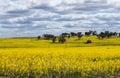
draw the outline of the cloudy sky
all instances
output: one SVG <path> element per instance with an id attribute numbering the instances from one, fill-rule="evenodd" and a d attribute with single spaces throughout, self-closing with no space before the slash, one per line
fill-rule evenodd
<path id="1" fill-rule="evenodd" d="M 120 0 L 0 0 L 0 37 L 4 37 L 21 36 L 36 36 L 40 34 L 40 35 L 44 33 L 58 34 L 62 32 L 78 31 L 82 31 L 82 32 L 90 30 L 103 31 L 107 30 L 120 32 Z"/>

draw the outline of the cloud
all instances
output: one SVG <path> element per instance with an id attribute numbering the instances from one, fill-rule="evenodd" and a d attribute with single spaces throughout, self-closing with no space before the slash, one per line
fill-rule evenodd
<path id="1" fill-rule="evenodd" d="M 58 34 L 62 32 L 66 32 L 75 31 L 75 32 L 80 31 L 85 31 L 92 30 L 103 31 L 108 30 L 120 32 L 119 30 L 120 28 L 120 4 L 119 6 L 120 2 L 119 0 L 43 0 L 45 1 L 41 0 L 0 0 L 0 34 L 1 32 L 0 37 L 17 36 L 35 36 L 40 34 L 47 33 Z"/>

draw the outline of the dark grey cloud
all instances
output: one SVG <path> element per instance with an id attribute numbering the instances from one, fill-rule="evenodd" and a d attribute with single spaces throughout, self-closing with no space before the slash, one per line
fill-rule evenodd
<path id="1" fill-rule="evenodd" d="M 11 11 L 7 11 L 8 14 L 16 14 L 14 15 L 19 14 L 17 15 L 22 14 L 28 14 L 29 12 L 29 10 L 13 10 Z"/>

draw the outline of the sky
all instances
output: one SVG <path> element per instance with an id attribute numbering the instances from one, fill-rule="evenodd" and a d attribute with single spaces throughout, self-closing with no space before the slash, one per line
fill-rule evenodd
<path id="1" fill-rule="evenodd" d="M 45 33 L 54 34 L 56 35 L 61 33 L 64 32 L 82 32 L 90 30 L 95 30 L 99 32 L 102 31 L 113 31 L 120 32 L 120 0 L 0 0 L 0 37 L 13 37 L 30 36 L 34 36 L 41 35 Z"/>

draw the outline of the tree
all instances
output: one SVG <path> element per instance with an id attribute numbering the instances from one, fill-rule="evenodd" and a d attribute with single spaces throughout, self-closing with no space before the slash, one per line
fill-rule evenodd
<path id="1" fill-rule="evenodd" d="M 52 43 L 55 43 L 56 42 L 56 38 L 55 35 L 52 39 Z"/>
<path id="2" fill-rule="evenodd" d="M 41 36 L 38 36 L 37 39 L 40 40 L 41 38 Z"/>

